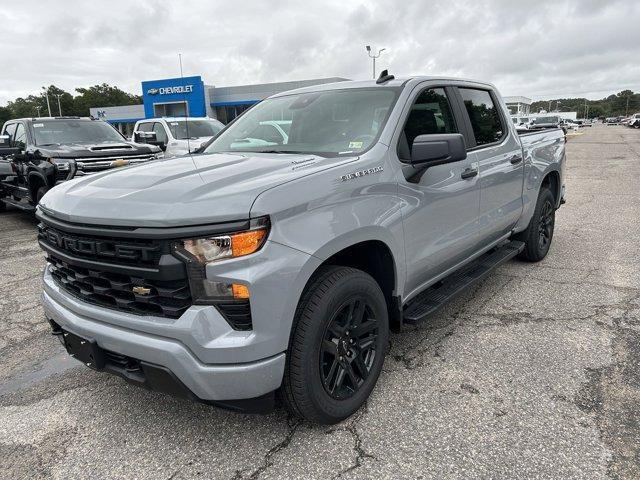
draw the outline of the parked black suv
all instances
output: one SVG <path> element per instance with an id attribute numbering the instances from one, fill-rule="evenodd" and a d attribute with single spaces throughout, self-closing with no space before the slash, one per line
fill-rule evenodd
<path id="1" fill-rule="evenodd" d="M 77 117 L 49 117 L 45 118 L 27 118 L 10 120 L 5 123 L 0 134 L 0 164 L 0 211 L 11 205 L 27 210 L 33 210 L 46 191 L 59 183 L 75 177 L 87 175 L 109 169 L 148 161 L 163 156 L 160 148 L 154 145 L 133 143 L 127 140 L 112 126 L 100 120 Z"/>

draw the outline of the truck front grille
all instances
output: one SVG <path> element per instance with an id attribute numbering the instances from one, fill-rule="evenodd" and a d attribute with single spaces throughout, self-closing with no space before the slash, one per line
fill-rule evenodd
<path id="1" fill-rule="evenodd" d="M 118 167 L 143 163 L 154 159 L 155 158 L 153 154 L 144 154 L 140 155 L 130 155 L 115 157 L 89 157 L 81 158 L 76 161 L 76 175 L 78 176 L 86 175 Z"/>
<path id="2" fill-rule="evenodd" d="M 49 255 L 50 272 L 56 284 L 69 293 L 85 302 L 130 313 L 142 315 L 153 315 L 171 318 L 178 318 L 188 309 L 192 302 L 189 288 L 186 279 L 170 281 L 152 280 L 118 273 L 108 272 L 73 265 L 53 256 Z"/>

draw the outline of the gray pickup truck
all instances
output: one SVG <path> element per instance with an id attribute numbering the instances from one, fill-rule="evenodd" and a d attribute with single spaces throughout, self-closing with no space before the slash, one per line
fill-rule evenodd
<path id="1" fill-rule="evenodd" d="M 147 388 L 233 409 L 257 412 L 272 408 L 276 394 L 294 414 L 314 422 L 335 423 L 354 413 L 369 396 L 381 372 L 391 330 L 425 319 L 441 305 L 517 254 L 527 261 L 542 261 L 551 246 L 556 210 L 564 200 L 565 137 L 559 128 L 518 135 L 498 91 L 488 83 L 435 77 L 396 79 L 384 72 L 377 81 L 342 82 L 281 93 L 264 100 L 230 124 L 198 154 L 119 169 L 67 182 L 50 190 L 38 205 L 39 241 L 47 256 L 43 300 L 47 319 L 69 353 L 91 368 L 112 373 Z M 262 121 L 290 121 L 287 140 L 242 141 L 250 134 L 253 139 Z"/>

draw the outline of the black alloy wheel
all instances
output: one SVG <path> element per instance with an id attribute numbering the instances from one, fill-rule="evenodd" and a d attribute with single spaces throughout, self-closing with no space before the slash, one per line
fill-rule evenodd
<path id="1" fill-rule="evenodd" d="M 525 260 L 533 262 L 538 262 L 545 258 L 550 248 L 553 237 L 555 224 L 555 211 L 556 199 L 552 192 L 546 187 L 542 187 L 540 191 L 532 217 L 527 228 L 522 232 L 515 235 L 514 239 L 525 242 L 525 246 L 519 257 Z"/>
<path id="2" fill-rule="evenodd" d="M 384 294 L 375 279 L 365 272 L 354 268 L 336 265 L 320 266 L 302 293 L 296 312 L 289 347 L 286 353 L 285 368 L 282 386 L 280 390 L 282 400 L 291 413 L 314 423 L 333 424 L 343 420 L 357 411 L 366 401 L 375 386 L 381 372 L 388 343 L 389 330 L 387 305 Z"/>
<path id="3" fill-rule="evenodd" d="M 554 209 L 551 201 L 547 199 L 544 203 L 542 207 L 539 219 L 539 249 L 542 251 L 548 250 L 550 244 L 554 226 Z"/>
<path id="4" fill-rule="evenodd" d="M 369 375 L 377 354 L 376 340 L 378 335 L 379 325 L 372 308 L 364 297 L 356 297 L 347 301 L 333 316 L 326 328 L 320 354 L 320 372 L 324 388 L 331 397 L 338 400 L 342 400 L 353 396 L 359 389 Z"/>

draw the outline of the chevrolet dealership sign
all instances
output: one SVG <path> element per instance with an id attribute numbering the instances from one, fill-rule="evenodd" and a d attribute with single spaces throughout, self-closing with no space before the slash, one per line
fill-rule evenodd
<path id="1" fill-rule="evenodd" d="M 151 88 L 147 90 L 147 94 L 152 95 L 160 94 L 161 95 L 177 94 L 186 93 L 193 93 L 193 86 L 191 83 L 190 85 L 176 86 L 167 87 Z"/>

